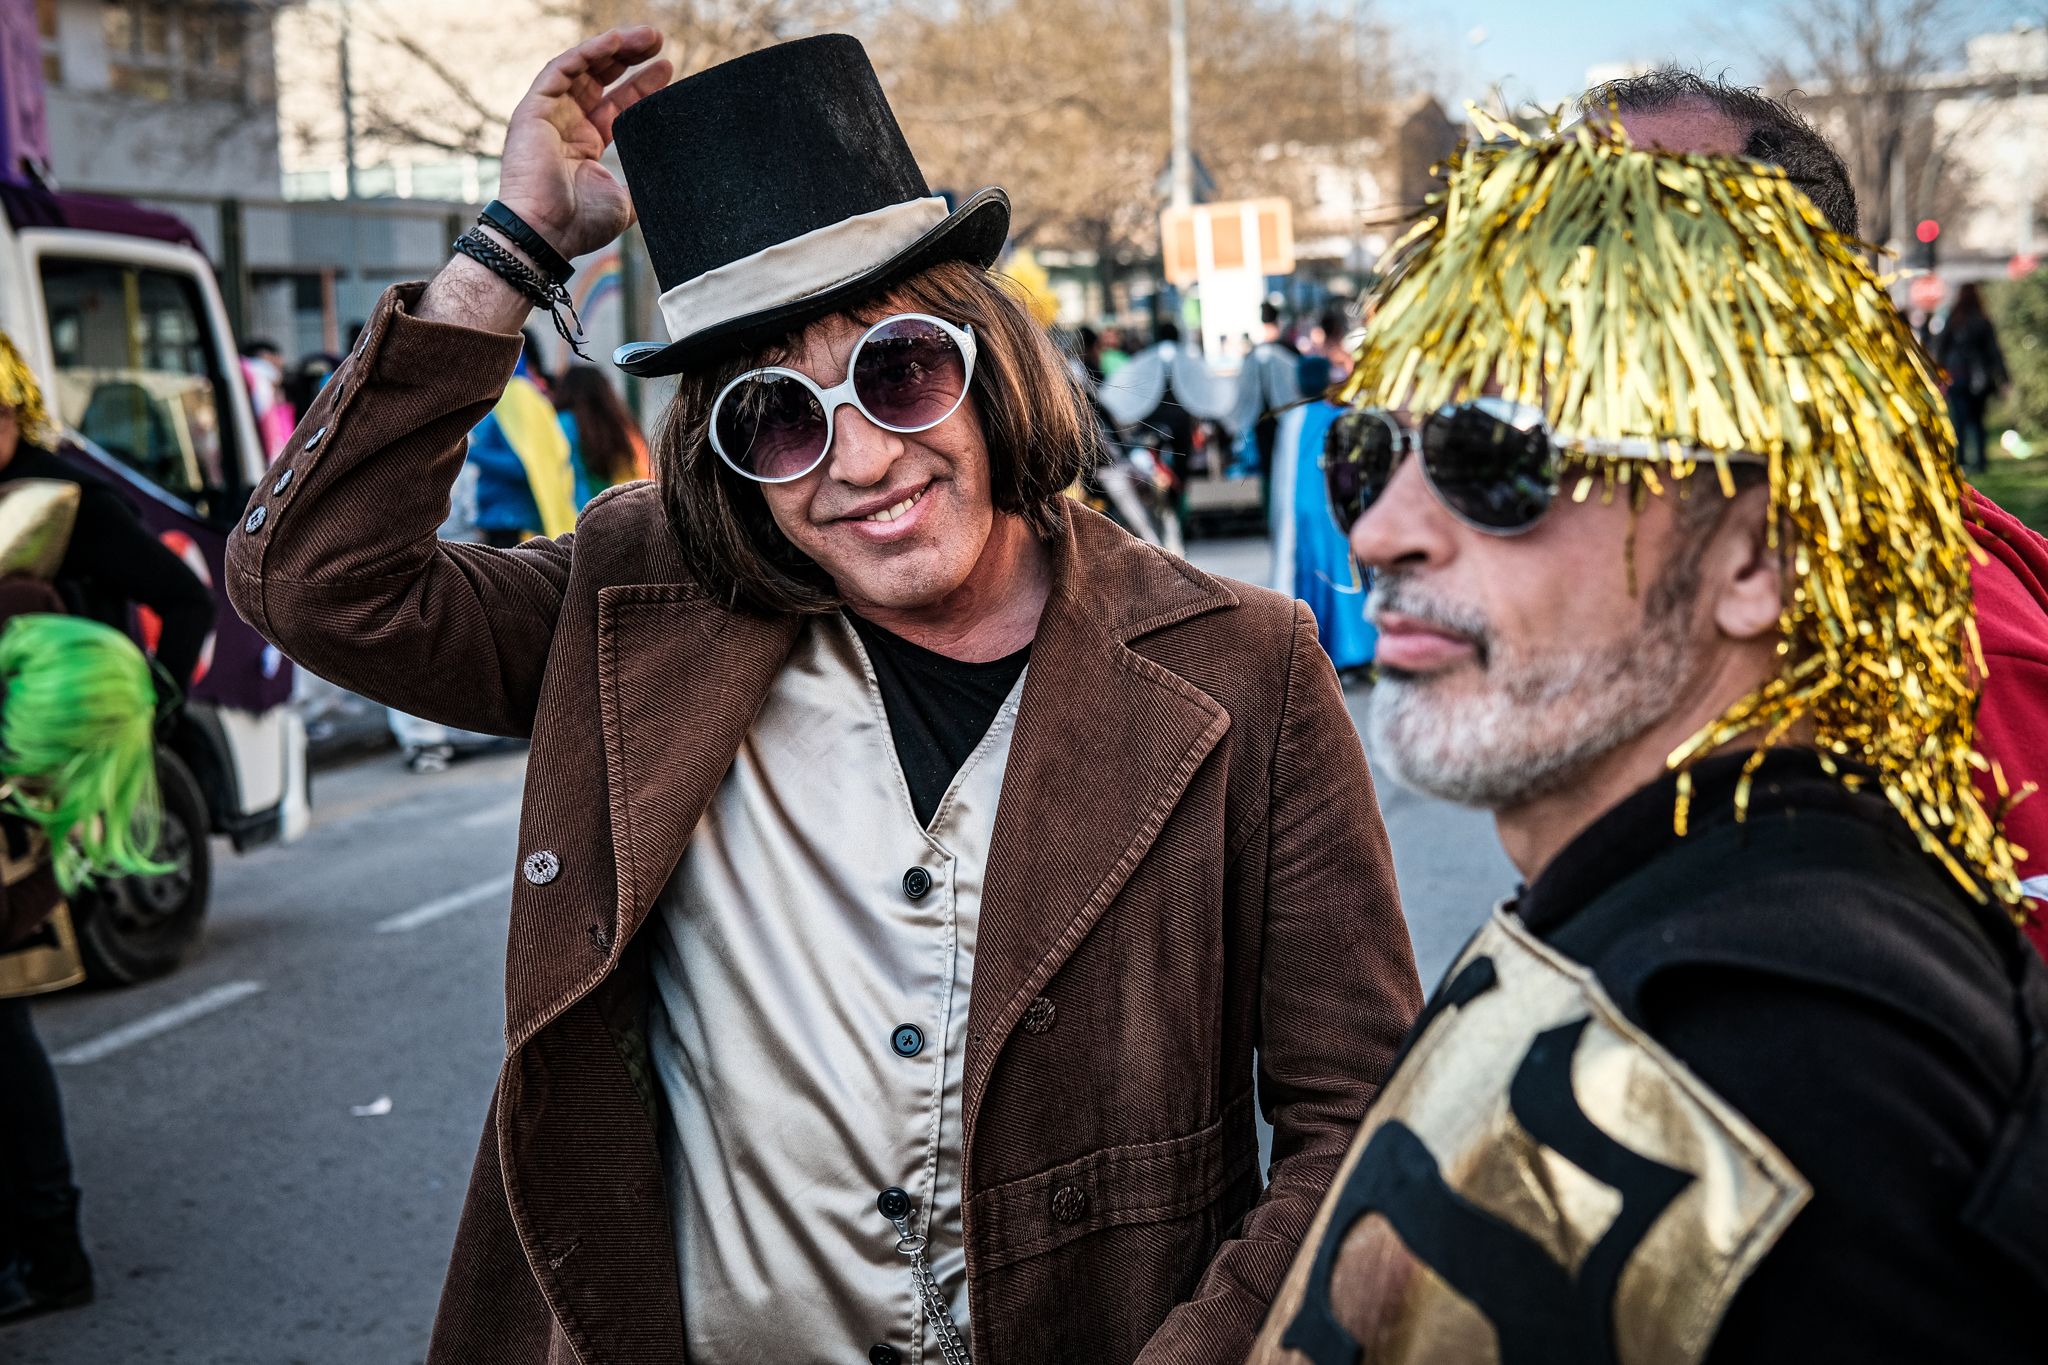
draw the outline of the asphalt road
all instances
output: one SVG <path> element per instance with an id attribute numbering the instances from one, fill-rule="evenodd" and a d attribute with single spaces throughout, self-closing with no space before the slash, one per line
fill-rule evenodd
<path id="1" fill-rule="evenodd" d="M 501 1054 L 501 967 L 523 754 L 481 756 L 434 776 L 412 776 L 387 752 L 317 778 L 315 826 L 299 844 L 238 857 L 218 845 L 213 915 L 202 952 L 171 978 L 122 992 L 71 992 L 38 1005 L 37 1019 L 59 1068 L 101 1295 L 92 1307 L 0 1329 L 0 1361 L 13 1365 L 360 1365 L 422 1358 L 467 1176 Z M 1485 820 L 1381 780 L 1380 796 L 1425 985 L 1513 879 Z M 1220 572 L 1263 578 L 1262 547 L 1197 545 L 1196 560 Z"/>

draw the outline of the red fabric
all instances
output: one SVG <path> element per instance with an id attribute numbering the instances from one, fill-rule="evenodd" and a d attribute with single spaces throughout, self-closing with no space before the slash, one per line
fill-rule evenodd
<path id="1" fill-rule="evenodd" d="M 1979 743 L 1984 753 L 1998 763 L 2012 789 L 2030 780 L 2041 790 L 2017 803 L 2006 822 L 2006 833 L 2026 854 L 2019 862 L 2022 879 L 2048 879 L 2048 540 L 1972 489 L 1970 531 L 1988 558 L 1974 568 L 1973 579 L 1977 625 L 1988 669 L 1978 712 Z M 2048 925 L 2038 905 L 2027 926 L 2028 937 L 2048 957 Z M 1997 799 L 1988 775 L 1979 782 L 1986 801 Z M 2036 900 L 2048 900 L 2048 887 L 2035 887 Z"/>

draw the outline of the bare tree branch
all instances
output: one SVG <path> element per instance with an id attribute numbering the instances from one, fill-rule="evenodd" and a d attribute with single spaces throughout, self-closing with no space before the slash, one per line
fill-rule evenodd
<path id="1" fill-rule="evenodd" d="M 469 84 L 417 38 L 395 29 L 380 26 L 371 30 L 366 36 L 408 59 L 438 83 L 437 95 L 452 99 L 472 115 L 479 126 L 494 131 L 500 141 L 511 111 L 495 108 L 475 95 Z"/>
<path id="2" fill-rule="evenodd" d="M 1768 59 L 1770 87 L 1787 93 L 1811 112 L 1838 144 L 1857 192 L 1865 237 L 1881 243 L 1899 239 L 1907 219 L 1932 209 L 1953 139 L 1937 139 L 1934 127 L 1934 102 L 1927 88 L 1928 76 L 1953 64 L 1961 51 L 1961 36 L 1981 30 L 1980 6 L 1969 0 L 1805 0 L 1777 16 L 1790 46 Z"/>

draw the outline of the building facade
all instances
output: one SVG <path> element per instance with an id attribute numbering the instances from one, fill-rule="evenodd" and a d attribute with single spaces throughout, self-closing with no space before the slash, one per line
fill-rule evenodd
<path id="1" fill-rule="evenodd" d="M 64 188 L 134 195 L 166 191 L 218 196 L 276 195 L 280 186 L 276 70 L 271 6 L 249 3 L 163 3 L 159 0 L 36 0 L 53 178 Z"/>
<path id="2" fill-rule="evenodd" d="M 1974 273 L 2008 272 L 2025 266 L 2048 242 L 2040 182 L 2048 170 L 2048 29 L 2037 23 L 1970 39 L 1963 70 L 1931 80 L 1935 145 L 1955 168 L 1962 192 L 1953 203 L 1928 206 L 1943 218 L 1944 258 Z"/>

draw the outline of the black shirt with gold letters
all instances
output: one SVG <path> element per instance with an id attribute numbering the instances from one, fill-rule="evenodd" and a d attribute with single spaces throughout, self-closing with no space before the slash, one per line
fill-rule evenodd
<path id="1" fill-rule="evenodd" d="M 1977 902 L 1926 853 L 1873 788 L 1852 794 L 1809 750 L 1773 750 L 1755 773 L 1744 821 L 1734 817 L 1743 753 L 1696 765 L 1689 834 L 1675 833 L 1675 777 L 1645 787 L 1595 821 L 1475 938 L 1428 1003 L 1323 1207 L 1252 1356 L 1253 1365 L 1400 1365 L 1459 1360 L 1545 1365 L 1592 1362 L 2042 1361 L 2048 1270 L 2048 971 L 1998 907 Z"/>

